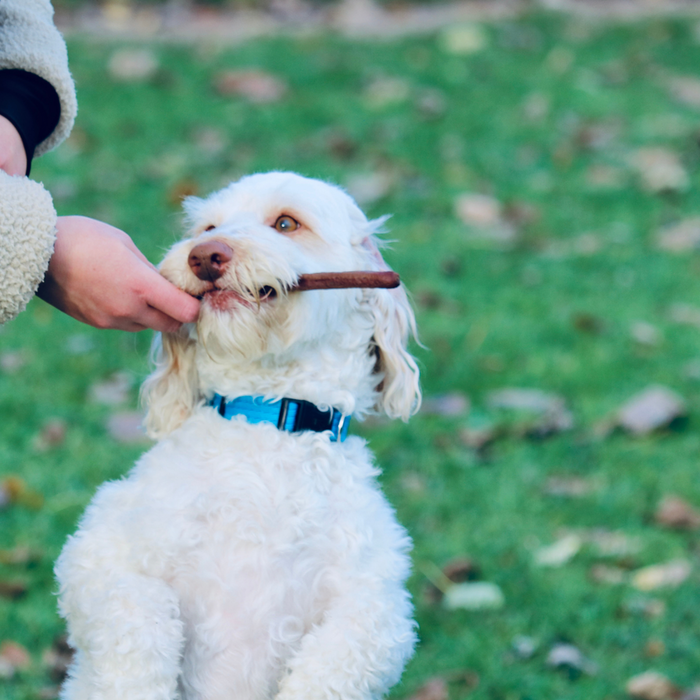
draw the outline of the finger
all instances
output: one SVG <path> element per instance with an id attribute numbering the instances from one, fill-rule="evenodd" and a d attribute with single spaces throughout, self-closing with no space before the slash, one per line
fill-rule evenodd
<path id="1" fill-rule="evenodd" d="M 128 327 L 122 328 L 117 329 L 121 330 L 134 333 L 139 332 L 146 330 L 151 330 L 150 326 L 140 324 L 136 323 L 131 323 Z"/>
<path id="2" fill-rule="evenodd" d="M 149 306 L 139 315 L 138 324 L 134 324 L 141 326 L 135 330 L 141 330 L 148 328 L 161 332 L 172 333 L 176 332 L 180 328 L 182 324 L 157 309 Z"/>
<path id="3" fill-rule="evenodd" d="M 199 313 L 200 302 L 193 297 L 179 289 L 157 273 L 153 272 L 149 276 L 149 283 L 145 296 L 145 300 L 150 306 L 181 323 L 186 323 L 195 321 Z"/>

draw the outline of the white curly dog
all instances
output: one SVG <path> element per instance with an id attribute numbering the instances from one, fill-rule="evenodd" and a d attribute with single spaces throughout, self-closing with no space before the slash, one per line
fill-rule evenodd
<path id="1" fill-rule="evenodd" d="M 61 613 L 67 618 L 70 642 L 78 651 L 61 696 L 65 700 L 363 700 L 379 697 L 398 681 L 416 641 L 410 598 L 404 587 L 409 571 L 410 540 L 377 486 L 378 470 L 363 439 L 346 435 L 348 418 L 380 412 L 406 420 L 420 403 L 417 366 L 405 345 L 416 329 L 404 289 L 351 289 L 295 292 L 290 290 L 301 273 L 386 269 L 374 238 L 384 220 L 368 221 L 352 199 L 339 188 L 287 172 L 248 176 L 203 200 L 190 198 L 186 203 L 192 233 L 169 251 L 160 268 L 166 278 L 203 301 L 198 323 L 156 340 L 157 369 L 144 385 L 149 433 L 160 440 L 124 479 L 102 485 L 56 564 Z"/>

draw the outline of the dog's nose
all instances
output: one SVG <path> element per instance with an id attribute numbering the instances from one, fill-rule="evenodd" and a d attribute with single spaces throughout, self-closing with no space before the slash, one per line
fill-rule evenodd
<path id="1" fill-rule="evenodd" d="M 220 278 L 225 272 L 227 266 L 233 256 L 233 251 L 230 246 L 223 242 L 218 240 L 209 240 L 194 247 L 191 251 L 188 258 L 188 263 L 193 272 L 200 280 L 207 281 L 214 281 Z"/>

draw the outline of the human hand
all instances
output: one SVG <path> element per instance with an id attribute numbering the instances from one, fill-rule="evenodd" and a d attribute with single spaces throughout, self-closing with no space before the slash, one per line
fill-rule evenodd
<path id="1" fill-rule="evenodd" d="M 138 331 L 149 328 L 165 332 L 175 332 L 182 323 L 195 321 L 199 311 L 199 301 L 177 288 L 159 274 L 155 268 L 138 249 L 126 233 L 103 222 L 80 216 L 58 217 L 56 243 L 46 276 L 36 293 L 45 301 L 80 321 L 99 328 Z"/>
<path id="2" fill-rule="evenodd" d="M 27 170 L 27 158 L 23 142 L 15 126 L 5 117 L 0 114 L 0 170 L 3 170 L 10 175 L 25 175 Z"/>

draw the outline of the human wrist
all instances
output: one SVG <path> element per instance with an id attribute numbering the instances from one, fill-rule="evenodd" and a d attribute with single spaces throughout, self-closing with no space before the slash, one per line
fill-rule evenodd
<path id="1" fill-rule="evenodd" d="M 13 124 L 20 137 L 26 155 L 26 166 L 24 174 L 29 175 L 35 148 L 50 135 L 58 123 L 61 113 L 61 105 L 55 88 L 48 81 L 33 73 L 17 69 L 0 69 L 0 114 Z"/>
<path id="2" fill-rule="evenodd" d="M 25 175 L 28 169 L 25 149 L 20 135 L 13 123 L 5 117 L 0 114 L 0 170 L 3 170 L 10 175 Z"/>

